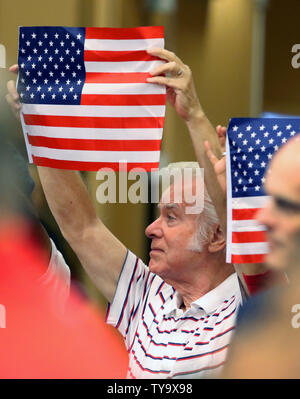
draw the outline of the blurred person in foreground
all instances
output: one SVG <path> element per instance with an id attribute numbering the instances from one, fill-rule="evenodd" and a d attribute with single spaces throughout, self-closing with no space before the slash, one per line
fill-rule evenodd
<path id="1" fill-rule="evenodd" d="M 70 288 L 70 270 L 63 257 L 41 222 L 32 200 L 32 195 L 35 184 L 29 172 L 28 166 L 20 152 L 17 149 L 7 133 L 9 129 L 0 126 L 0 135 L 1 183 L 1 187 L 0 200 L 3 208 L 2 217 L 4 219 L 6 213 L 12 212 L 15 215 L 28 220 L 30 228 L 30 239 L 44 250 L 48 266 L 38 283 L 51 287 L 52 293 L 54 298 L 60 298 L 61 310 L 68 297 Z"/>
<path id="2" fill-rule="evenodd" d="M 290 268 L 286 260 L 289 255 L 290 243 L 294 236 L 300 228 L 300 176 L 298 172 L 300 169 L 300 135 L 299 133 L 280 148 L 268 166 L 266 173 L 265 191 L 270 198 L 265 207 L 261 209 L 256 215 L 256 219 L 267 228 L 267 236 L 270 250 L 265 259 L 266 265 L 273 270 L 286 271 L 289 278 L 292 274 L 293 266 Z M 214 168 L 217 178 L 224 193 L 226 193 L 226 167 L 225 156 L 219 160 L 211 149 L 211 145 L 206 140 L 205 145 L 205 149 L 209 159 Z"/>
<path id="3" fill-rule="evenodd" d="M 233 266 L 225 261 L 225 239 L 223 226 L 227 214 L 217 213 L 218 201 L 224 202 L 224 196 L 220 197 L 221 190 L 216 183 L 215 173 L 208 159 L 204 160 L 206 190 L 202 183 L 201 189 L 204 196 L 204 210 L 197 214 L 188 214 L 185 209 L 194 204 L 176 200 L 176 192 L 194 191 L 198 183 L 196 179 L 176 181 L 163 194 L 159 204 L 160 216 L 146 228 L 146 234 L 151 240 L 149 268 L 119 241 L 104 225 L 97 215 L 86 188 L 77 172 L 43 167 L 38 167 L 39 176 L 50 208 L 64 236 L 93 280 L 96 286 L 109 301 L 107 321 L 118 329 L 124 338 L 130 359 L 127 377 L 144 378 L 183 378 L 215 376 L 219 373 L 224 363 L 234 329 L 237 310 L 242 301 L 241 287 Z M 196 94 L 190 69 L 175 54 L 163 49 L 152 49 L 148 52 L 163 59 L 167 62 L 154 70 L 148 82 L 167 86 L 167 98 L 186 123 L 194 145 L 207 136 L 215 149 L 220 152 L 217 134 L 204 113 Z M 8 82 L 9 93 L 7 99 L 17 113 L 20 108 L 14 82 Z M 203 145 L 200 149 L 199 159 L 205 155 Z M 217 207 L 213 205 L 210 195 L 216 199 Z"/>
<path id="4" fill-rule="evenodd" d="M 299 346 L 300 310 L 300 232 L 299 229 L 285 245 L 286 252 L 285 259 L 286 264 L 281 265 L 289 270 L 290 281 L 289 286 L 284 288 L 278 288 L 266 297 L 262 305 L 256 303 L 256 314 L 250 323 L 245 319 L 238 328 L 231 350 L 228 356 L 228 361 L 221 378 L 290 379 L 300 379 L 300 350 Z"/>
<path id="5" fill-rule="evenodd" d="M 297 329 L 300 325 L 295 319 L 293 313 L 300 310 L 299 300 L 300 264 L 300 175 L 300 133 L 280 148 L 269 165 L 266 174 L 265 189 L 270 198 L 266 206 L 259 211 L 256 219 L 267 227 L 267 234 L 270 250 L 266 258 L 266 264 L 273 270 L 287 272 L 289 283 L 255 296 L 243 307 L 239 313 L 237 333 L 228 360 L 228 365 L 223 373 L 224 378 L 300 378 L 298 340 L 299 333 Z M 225 165 L 224 158 L 220 160 L 215 156 L 211 150 L 209 143 L 206 143 L 206 150 L 221 184 L 226 188 Z"/>
<path id="6" fill-rule="evenodd" d="M 13 150 L 7 143 L 0 131 L 0 303 L 0 378 L 18 379 L 33 378 L 124 378 L 128 360 L 126 352 L 120 341 L 104 322 L 104 315 L 89 304 L 73 289 L 70 294 L 64 276 L 56 272 L 57 263 L 52 267 L 48 249 L 41 236 L 39 223 L 36 219 L 27 194 L 31 193 L 31 184 L 25 170 L 20 169 Z M 105 346 L 99 345 L 99 340 L 105 341 Z"/>

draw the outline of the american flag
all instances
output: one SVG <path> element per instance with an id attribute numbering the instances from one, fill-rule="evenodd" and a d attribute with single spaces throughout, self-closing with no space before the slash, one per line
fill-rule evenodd
<path id="1" fill-rule="evenodd" d="M 19 34 L 19 74 L 17 88 L 22 104 L 23 130 L 33 162 L 37 165 L 66 169 L 95 171 L 106 166 L 118 171 L 119 161 L 126 161 L 128 170 L 137 167 L 141 167 L 148 171 L 158 169 L 165 110 L 165 88 L 157 85 L 146 82 L 150 70 L 161 64 L 162 60 L 148 54 L 146 50 L 152 47 L 164 48 L 164 36 L 163 27 L 113 28 L 36 27 L 21 27 Z"/>
<path id="2" fill-rule="evenodd" d="M 232 118 L 230 122 L 227 131 L 226 153 L 231 155 L 226 158 L 227 180 L 227 262 L 234 263 L 254 263 L 263 262 L 265 255 L 268 251 L 268 246 L 266 238 L 266 228 L 255 220 L 255 216 L 258 210 L 263 207 L 268 199 L 263 187 L 266 178 L 265 171 L 274 154 L 279 148 L 300 131 L 300 119 L 282 118 L 271 119 L 267 118 Z"/>

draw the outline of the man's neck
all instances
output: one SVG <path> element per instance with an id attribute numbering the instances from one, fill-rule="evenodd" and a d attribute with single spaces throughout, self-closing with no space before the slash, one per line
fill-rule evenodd
<path id="1" fill-rule="evenodd" d="M 223 265 L 218 267 L 217 269 L 213 267 L 209 267 L 201 271 L 197 276 L 193 276 L 193 279 L 185 281 L 175 282 L 172 285 L 180 295 L 182 298 L 182 305 L 179 307 L 184 311 L 190 308 L 191 304 L 195 301 L 214 289 L 215 288 L 228 278 L 231 274 L 235 272 L 233 265 L 225 263 Z"/>

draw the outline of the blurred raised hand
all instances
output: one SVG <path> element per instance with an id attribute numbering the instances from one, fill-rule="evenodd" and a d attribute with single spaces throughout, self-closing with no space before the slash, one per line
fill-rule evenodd
<path id="1" fill-rule="evenodd" d="M 211 147 L 210 141 L 205 141 L 204 144 L 206 154 L 211 163 L 213 167 L 218 181 L 224 193 L 226 194 L 227 185 L 226 178 L 226 154 L 220 159 L 215 155 Z M 222 150 L 224 155 L 225 153 L 226 134 L 227 130 L 226 127 L 219 125 L 216 128 L 216 130 Z"/>
<path id="2" fill-rule="evenodd" d="M 7 88 L 8 92 L 6 95 L 6 99 L 13 113 L 18 120 L 20 120 L 20 117 L 19 112 L 21 108 L 21 105 L 19 99 L 19 95 L 16 88 L 16 84 L 15 80 L 11 80 L 7 82 Z M 17 64 L 13 64 L 9 69 L 9 71 L 13 73 L 18 74 L 19 68 Z"/>

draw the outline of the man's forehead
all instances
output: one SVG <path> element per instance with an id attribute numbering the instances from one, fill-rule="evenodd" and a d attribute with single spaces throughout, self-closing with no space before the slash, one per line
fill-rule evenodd
<path id="1" fill-rule="evenodd" d="M 295 201 L 300 201 L 300 141 L 292 140 L 282 148 L 274 157 L 270 164 L 266 173 L 266 183 L 265 187 L 268 193 L 273 194 L 279 194 L 289 196 Z"/>
<path id="2" fill-rule="evenodd" d="M 199 214 L 203 211 L 204 203 L 204 188 L 203 181 L 194 178 L 192 179 L 186 179 L 183 185 L 181 182 L 170 185 L 163 193 L 161 197 L 159 208 L 172 209 L 170 208 L 176 209 L 175 208 L 183 210 L 186 214 Z"/>
<path id="3" fill-rule="evenodd" d="M 160 203 L 179 203 L 181 199 L 181 203 L 182 201 L 182 195 L 177 195 L 180 194 L 183 192 L 183 185 L 177 184 L 174 187 L 174 184 L 173 184 L 163 191 L 160 201 Z M 175 197 L 177 197 L 177 201 L 175 201 Z"/>
<path id="4" fill-rule="evenodd" d="M 300 132 L 297 136 L 291 139 L 278 150 L 270 164 L 273 167 L 277 167 L 284 168 L 286 172 L 295 172 L 295 169 L 299 171 L 300 163 Z"/>
<path id="5" fill-rule="evenodd" d="M 176 180 L 175 182 L 171 184 L 166 188 L 164 190 L 162 194 L 161 199 L 162 200 L 167 197 L 177 195 L 182 192 L 183 193 L 187 194 L 185 193 L 191 192 L 196 193 L 196 188 L 201 189 L 202 192 L 204 186 L 202 177 L 198 178 L 194 177 L 196 176 L 192 176 L 190 177 L 186 177 L 183 179 Z M 181 202 L 179 201 L 173 201 L 176 202 Z"/>
<path id="6" fill-rule="evenodd" d="M 175 208 L 181 208 L 185 206 L 185 196 L 186 194 L 184 188 L 185 186 L 176 184 L 175 186 L 173 185 L 169 186 L 163 193 L 160 200 L 159 207 L 160 208 L 164 207 L 168 209 Z"/>

